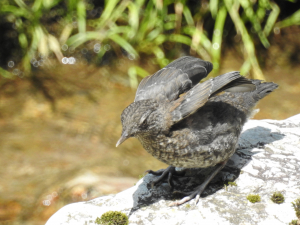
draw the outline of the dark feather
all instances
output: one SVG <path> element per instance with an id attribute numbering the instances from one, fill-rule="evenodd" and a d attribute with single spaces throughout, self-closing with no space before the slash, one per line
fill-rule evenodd
<path id="1" fill-rule="evenodd" d="M 165 68 L 169 68 L 174 67 L 172 68 L 180 69 L 184 72 L 188 74 L 189 78 L 192 82 L 192 86 L 194 86 L 197 84 L 210 73 L 213 68 L 213 67 L 212 63 L 190 56 L 184 56 L 167 65 Z"/>
<path id="2" fill-rule="evenodd" d="M 256 90 L 256 86 L 252 83 L 252 81 L 242 76 L 240 76 L 240 77 L 227 84 L 221 88 L 216 91 L 214 90 L 211 91 L 214 92 L 214 96 L 215 95 L 223 91 L 230 92 L 251 92 L 255 90 Z M 222 81 L 215 78 L 214 80 L 215 84 L 216 82 L 220 82 Z M 216 84 L 215 87 L 217 87 L 220 85 Z M 233 73 L 240 73 L 238 72 L 230 72 Z"/>
<path id="3" fill-rule="evenodd" d="M 257 89 L 255 93 L 256 95 L 252 97 L 256 100 L 257 101 L 258 101 L 263 98 L 274 90 L 278 88 L 278 85 L 272 82 L 264 82 L 260 80 L 252 80 L 252 82 L 256 85 Z"/>
<path id="4" fill-rule="evenodd" d="M 138 101 L 148 99 L 154 99 L 160 101 L 172 101 L 178 98 L 180 94 L 184 93 L 186 92 L 199 83 L 200 80 L 207 76 L 212 69 L 212 65 L 210 62 L 204 61 L 200 59 L 189 56 L 184 56 L 174 61 L 165 67 L 154 74 L 146 77 L 141 82 L 136 93 L 135 102 Z"/>
<path id="5" fill-rule="evenodd" d="M 142 80 L 138 88 L 135 99 L 135 103 L 137 101 L 148 99 L 154 99 L 158 101 L 171 101 L 177 98 L 182 93 L 191 88 L 192 84 L 186 73 L 184 73 L 180 70 L 173 68 L 165 68 L 152 75 L 147 77 Z"/>
<path id="6" fill-rule="evenodd" d="M 176 123 L 183 119 L 192 114 L 205 104 L 209 98 L 218 93 L 225 90 L 235 88 L 237 89 L 239 87 L 242 92 L 248 91 L 255 90 L 255 85 L 249 80 L 240 76 L 239 72 L 231 72 L 219 76 L 199 84 L 180 97 L 180 98 L 170 104 L 170 110 L 172 115 L 172 119 L 174 123 Z"/>

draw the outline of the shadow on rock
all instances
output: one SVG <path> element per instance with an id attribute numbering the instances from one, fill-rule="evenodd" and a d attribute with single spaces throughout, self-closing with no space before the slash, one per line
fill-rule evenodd
<path id="1" fill-rule="evenodd" d="M 241 134 L 239 141 L 237 150 L 241 149 L 250 148 L 263 148 L 265 144 L 269 144 L 275 141 L 283 139 L 285 135 L 277 132 L 272 132 L 271 129 L 265 127 L 259 126 L 256 127 L 248 129 Z"/>
<path id="2" fill-rule="evenodd" d="M 237 150 L 229 160 L 227 164 L 213 179 L 206 188 L 200 197 L 205 197 L 213 194 L 227 185 L 229 181 L 232 182 L 238 178 L 241 173 L 241 169 L 245 166 L 252 160 L 252 156 L 259 153 L 264 150 L 264 146 L 278 140 L 282 139 L 285 135 L 275 132 L 271 132 L 271 130 L 264 127 L 258 126 L 247 130 L 241 134 Z M 151 188 L 151 183 L 157 176 L 148 173 L 138 184 L 138 188 L 133 195 L 134 204 L 129 214 L 129 216 L 135 211 L 139 209 L 152 204 L 161 200 L 169 200 L 173 201 L 177 199 L 180 199 L 185 196 L 172 193 L 176 190 L 184 192 L 191 192 L 203 182 L 208 175 L 214 171 L 215 167 L 210 167 L 206 168 L 201 168 L 187 169 L 184 176 L 173 176 L 172 180 L 175 188 L 171 188 L 166 180 L 156 185 L 155 187 Z"/>

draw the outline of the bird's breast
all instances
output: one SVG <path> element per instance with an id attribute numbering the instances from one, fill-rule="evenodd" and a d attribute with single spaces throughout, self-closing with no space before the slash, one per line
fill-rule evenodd
<path id="1" fill-rule="evenodd" d="M 215 165 L 225 160 L 231 156 L 234 152 L 238 138 L 237 136 L 233 141 L 233 137 L 215 137 L 214 141 L 207 144 L 202 144 L 199 140 L 198 136 L 183 130 L 179 132 L 174 132 L 171 136 L 167 136 L 163 134 L 152 136 L 148 134 L 142 135 L 138 135 L 137 137 L 147 152 L 151 154 L 152 156 L 165 163 L 176 167 L 191 168 L 203 168 Z"/>

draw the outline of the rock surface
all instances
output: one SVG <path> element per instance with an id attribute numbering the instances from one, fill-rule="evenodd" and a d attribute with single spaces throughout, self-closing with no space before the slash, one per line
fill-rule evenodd
<path id="1" fill-rule="evenodd" d="M 95 219 L 108 211 L 121 211 L 129 215 L 129 224 L 163 224 L 174 225 L 185 224 L 189 225 L 196 224 L 269 224 L 287 224 L 296 218 L 291 202 L 300 197 L 300 114 L 282 121 L 270 120 L 250 120 L 244 127 L 236 153 L 231 158 L 224 169 L 218 174 L 208 186 L 201 197 L 197 206 L 193 200 L 178 207 L 168 207 L 171 202 L 182 197 L 174 195 L 166 182 L 160 184 L 152 190 L 150 183 L 154 179 L 153 175 L 148 174 L 134 186 L 120 193 L 94 199 L 90 201 L 71 204 L 64 207 L 54 214 L 45 225 L 60 225 L 70 224 L 74 225 L 95 224 Z M 213 168 L 193 169 L 188 172 L 187 177 L 174 177 L 175 190 L 190 191 L 204 180 L 204 176 Z M 273 203 L 270 198 L 275 191 L 280 191 L 285 197 L 284 203 L 280 204 Z M 248 194 L 259 194 L 262 202 L 250 203 L 246 198 Z M 235 181 L 237 186 L 225 186 L 229 181 Z"/>

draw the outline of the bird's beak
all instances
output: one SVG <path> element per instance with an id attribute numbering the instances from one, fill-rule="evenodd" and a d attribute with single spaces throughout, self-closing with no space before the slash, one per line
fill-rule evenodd
<path id="1" fill-rule="evenodd" d="M 118 141 L 116 145 L 116 147 L 117 147 L 130 137 L 130 136 L 126 134 L 122 134 L 122 135 Z"/>

